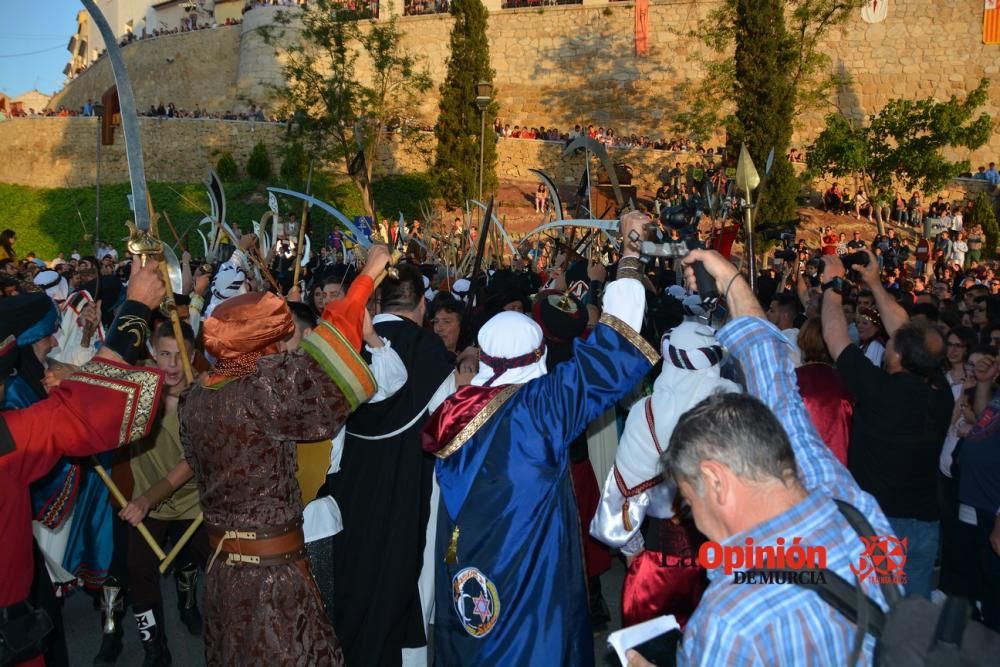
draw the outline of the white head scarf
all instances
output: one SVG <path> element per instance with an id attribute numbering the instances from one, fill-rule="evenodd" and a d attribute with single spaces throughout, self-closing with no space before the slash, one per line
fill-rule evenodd
<path id="1" fill-rule="evenodd" d="M 546 352 L 543 346 L 543 333 L 541 327 L 530 317 L 514 311 L 504 311 L 491 318 L 481 329 L 478 336 L 482 354 L 478 373 L 470 383 L 475 386 L 500 386 L 512 384 L 522 384 L 546 375 Z M 509 368 L 494 379 L 495 371 L 489 365 L 485 358 L 513 359 L 538 352 L 534 360 L 515 368 Z"/>
<path id="2" fill-rule="evenodd" d="M 34 284 L 42 288 L 50 298 L 57 302 L 61 303 L 67 299 L 69 292 L 69 288 L 66 279 L 54 270 L 47 270 L 38 272 L 33 280 Z"/>
<path id="3" fill-rule="evenodd" d="M 239 266 L 232 262 L 226 262 L 221 266 L 212 281 L 212 299 L 205 310 L 205 317 L 209 316 L 224 301 L 239 294 L 247 294 L 247 276 Z"/>
<path id="4" fill-rule="evenodd" d="M 657 446 L 666 452 L 673 431 L 680 417 L 702 400 L 717 392 L 737 393 L 742 391 L 740 386 L 721 377 L 720 366 L 723 354 L 711 328 L 706 325 L 693 322 L 683 322 L 662 338 L 663 369 L 655 381 L 652 396 L 636 403 L 629 413 L 615 458 L 615 467 L 627 487 L 634 487 L 662 473 Z M 672 501 L 676 488 L 671 484 L 660 484 L 650 491 L 651 496 L 645 511 L 649 515 L 661 518 L 672 517 Z M 620 520 L 606 518 L 600 522 L 613 538 L 620 537 Z M 650 433 L 650 412 L 655 430 L 655 441 Z M 599 512 L 607 512 L 603 502 Z M 616 517 L 619 511 L 616 506 L 613 510 Z"/>
<path id="5" fill-rule="evenodd" d="M 471 288 L 471 282 L 465 278 L 460 278 L 453 283 L 451 291 L 455 297 L 464 302 L 468 300 L 469 292 Z"/>

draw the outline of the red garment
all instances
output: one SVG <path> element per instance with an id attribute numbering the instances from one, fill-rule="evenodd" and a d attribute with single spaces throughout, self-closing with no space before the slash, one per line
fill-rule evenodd
<path id="1" fill-rule="evenodd" d="M 611 568 L 611 559 L 608 548 L 589 534 L 589 527 L 599 505 L 601 494 L 593 468 L 589 460 L 585 460 L 578 463 L 572 463 L 570 470 L 580 521 L 584 560 L 588 579 L 602 574 Z"/>
<path id="2" fill-rule="evenodd" d="M 837 253 L 838 237 L 834 235 L 823 236 L 822 255 L 836 255 Z"/>
<path id="3" fill-rule="evenodd" d="M 14 451 L 0 457 L 0 564 L 0 607 L 12 605 L 27 598 L 31 584 L 33 567 L 32 553 L 31 504 L 27 485 L 48 473 L 62 456 L 82 457 L 127 444 L 147 435 L 159 405 L 163 375 L 158 370 L 113 363 L 103 359 L 95 359 L 51 391 L 47 398 L 29 407 L 0 413 L 15 447 Z"/>
<path id="4" fill-rule="evenodd" d="M 799 390 L 812 421 L 820 436 L 840 462 L 846 466 L 848 446 L 850 439 L 853 414 L 853 397 L 835 369 L 828 365 L 820 363 L 808 363 L 796 369 Z"/>
<path id="5" fill-rule="evenodd" d="M 629 627 L 665 614 L 674 615 L 682 629 L 696 608 L 707 585 L 707 579 L 704 570 L 697 563 L 697 531 L 691 522 L 676 524 L 671 520 L 649 518 L 650 524 L 647 530 L 662 530 L 662 547 L 657 549 L 648 548 L 637 554 L 626 573 L 622 593 L 622 615 L 623 627 Z"/>

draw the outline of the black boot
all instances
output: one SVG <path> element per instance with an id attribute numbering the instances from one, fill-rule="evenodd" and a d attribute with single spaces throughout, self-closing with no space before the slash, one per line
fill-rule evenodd
<path id="1" fill-rule="evenodd" d="M 102 638 L 99 651 L 93 660 L 94 667 L 113 667 L 123 650 L 123 630 L 121 624 L 124 609 L 121 587 L 115 577 L 110 577 L 104 584 L 100 592 L 100 607 L 102 614 Z"/>
<path id="2" fill-rule="evenodd" d="M 194 563 L 190 563 L 176 573 L 176 585 L 179 615 L 182 621 L 192 636 L 201 636 L 203 620 L 197 605 L 197 587 L 199 575 L 197 567 Z"/>
<path id="3" fill-rule="evenodd" d="M 162 609 L 160 607 L 136 612 L 135 619 L 145 653 L 143 667 L 166 667 L 173 663 L 167 646 Z"/>
<path id="4" fill-rule="evenodd" d="M 593 631 L 600 632 L 606 630 L 611 619 L 610 612 L 601 590 L 601 581 L 599 576 L 589 578 L 589 602 Z"/>

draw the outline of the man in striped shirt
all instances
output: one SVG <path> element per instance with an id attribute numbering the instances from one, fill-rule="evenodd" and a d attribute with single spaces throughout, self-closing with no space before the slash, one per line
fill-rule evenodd
<path id="1" fill-rule="evenodd" d="M 834 497 L 851 504 L 865 515 L 879 535 L 891 535 L 889 524 L 875 500 L 863 491 L 820 439 L 797 392 L 791 346 L 778 329 L 768 322 L 748 283 L 726 259 L 711 251 L 693 251 L 683 260 L 687 266 L 701 260 L 725 296 L 733 319 L 716 335 L 743 369 L 748 395 L 730 394 L 711 396 L 680 418 L 663 461 L 691 508 L 699 530 L 722 547 L 789 547 L 795 542 L 804 548 L 825 548 L 827 568 L 858 585 L 850 565 L 856 566 L 864 550 L 863 542 L 834 505 Z M 793 584 L 739 584 L 720 567 L 709 571 L 710 584 L 684 632 L 683 644 L 677 650 L 677 665 L 727 665 L 843 665 L 849 663 L 857 628 L 815 593 Z M 886 605 L 876 583 L 863 582 L 863 591 L 884 609 Z M 875 640 L 871 635 L 864 640 L 861 663 L 871 664 Z M 630 666 L 649 665 L 634 651 L 630 653 Z"/>

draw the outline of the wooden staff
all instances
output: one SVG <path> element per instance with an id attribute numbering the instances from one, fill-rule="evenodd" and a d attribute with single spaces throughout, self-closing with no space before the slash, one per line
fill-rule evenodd
<path id="1" fill-rule="evenodd" d="M 187 251 L 187 244 L 181 240 L 181 238 L 178 234 L 176 229 L 173 224 L 165 210 L 163 216 L 167 223 L 178 245 L 180 245 L 183 250 Z"/>
<path id="2" fill-rule="evenodd" d="M 203 512 L 199 513 L 186 530 L 176 542 L 170 552 L 160 561 L 159 570 L 163 575 L 170 565 L 203 522 L 204 518 Z"/>
<path id="3" fill-rule="evenodd" d="M 160 262 L 161 276 L 167 289 L 163 304 L 169 314 L 185 377 L 188 383 L 192 383 L 194 378 L 190 357 L 187 351 L 187 346 L 183 334 L 180 320 L 173 297 L 168 266 L 161 253 Z M 154 238 L 159 239 L 158 230 L 158 216 L 154 211 L 149 192 L 147 190 L 147 205 L 151 222 L 150 233 Z"/>
<path id="4" fill-rule="evenodd" d="M 299 281 L 304 240 L 305 228 L 308 216 L 309 208 L 308 202 L 303 202 L 303 211 L 298 230 L 295 263 L 293 269 L 293 279 L 292 286 L 298 285 Z M 311 160 L 310 162 L 306 188 L 306 196 L 310 194 L 313 165 Z"/>
<path id="5" fill-rule="evenodd" d="M 108 489 L 112 496 L 123 510 L 129 502 L 124 497 L 120 490 L 102 466 L 95 461 L 93 467 Z M 161 561 L 166 558 L 166 555 L 160 546 L 153 537 L 141 520 L 135 527 L 157 557 Z"/>

